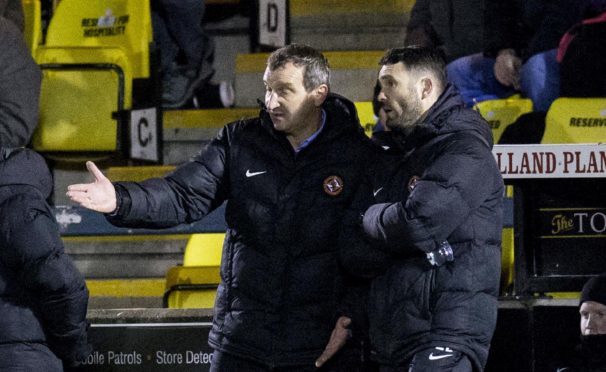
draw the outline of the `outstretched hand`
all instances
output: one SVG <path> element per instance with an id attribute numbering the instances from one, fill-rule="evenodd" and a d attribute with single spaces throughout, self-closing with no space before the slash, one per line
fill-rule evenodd
<path id="1" fill-rule="evenodd" d="M 92 161 L 87 161 L 86 166 L 90 174 L 94 177 L 95 181 L 87 184 L 79 184 L 69 185 L 66 195 L 73 201 L 88 209 L 104 213 L 110 213 L 116 210 L 116 200 L 115 187 L 111 182 L 97 167 Z"/>
<path id="2" fill-rule="evenodd" d="M 352 321 L 350 317 L 342 316 L 338 318 L 328 343 L 325 349 L 320 357 L 316 360 L 315 365 L 318 368 L 322 367 L 327 361 L 331 358 L 345 345 L 347 341 L 351 336 L 351 332 L 348 327 L 350 326 Z"/>

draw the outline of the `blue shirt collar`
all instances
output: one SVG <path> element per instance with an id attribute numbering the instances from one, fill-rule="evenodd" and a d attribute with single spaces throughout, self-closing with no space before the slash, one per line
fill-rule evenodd
<path id="1" fill-rule="evenodd" d="M 297 149 L 295 149 L 295 153 L 297 153 L 309 146 L 310 143 L 320 134 L 323 129 L 325 125 L 326 119 L 326 113 L 324 109 L 322 109 L 321 114 L 322 114 L 321 119 L 321 124 L 318 130 L 315 132 L 309 137 L 303 141 Z"/>

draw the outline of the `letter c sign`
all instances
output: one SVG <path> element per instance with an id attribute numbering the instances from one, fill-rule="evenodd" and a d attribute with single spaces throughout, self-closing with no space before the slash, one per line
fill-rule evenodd
<path id="1" fill-rule="evenodd" d="M 130 140 L 130 158 L 137 159 L 155 161 L 159 161 L 158 144 L 157 111 L 155 107 L 147 109 L 135 110 L 131 111 Z"/>

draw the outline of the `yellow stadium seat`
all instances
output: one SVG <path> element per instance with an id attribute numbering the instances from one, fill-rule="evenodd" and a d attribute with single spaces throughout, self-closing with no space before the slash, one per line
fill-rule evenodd
<path id="1" fill-rule="evenodd" d="M 502 295 L 509 293 L 512 288 L 514 277 L 514 227 L 507 222 L 503 228 L 502 234 L 501 251 L 501 282 L 500 286 Z M 513 198 L 513 185 L 507 185 L 505 191 L 505 197 L 504 201 L 512 202 Z M 508 217 L 504 219 L 508 222 Z"/>
<path id="2" fill-rule="evenodd" d="M 494 142 L 497 143 L 506 128 L 517 120 L 521 114 L 531 112 L 533 109 L 533 105 L 531 100 L 526 98 L 521 98 L 517 95 L 508 98 L 488 100 L 477 103 L 474 107 L 490 125 L 493 133 Z"/>
<path id="3" fill-rule="evenodd" d="M 201 233 L 191 235 L 186 246 L 184 255 L 183 266 L 208 266 L 215 267 L 220 265 L 223 244 L 225 233 Z"/>
<path id="4" fill-rule="evenodd" d="M 372 102 L 368 101 L 362 102 L 354 102 L 357 111 L 361 126 L 363 127 L 365 132 L 368 137 L 372 137 L 372 132 L 377 120 L 374 114 Z"/>
<path id="5" fill-rule="evenodd" d="M 587 143 L 595 143 L 606 142 L 606 98 L 558 98 L 552 104 L 547 113 L 545 125 L 545 131 L 541 143 L 548 144 Z"/>
<path id="6" fill-rule="evenodd" d="M 150 5 L 149 0 L 61 0 L 54 12 L 47 31 L 45 46 L 52 47 L 85 47 L 89 48 L 112 47 L 118 47 L 127 55 L 127 59 L 132 66 L 132 75 L 136 78 L 144 78 L 149 77 L 150 71 L 149 48 L 153 40 Z"/>
<path id="7" fill-rule="evenodd" d="M 170 308 L 209 308 L 213 307 L 217 287 L 220 281 L 219 272 L 223 242 L 225 233 L 202 233 L 191 235 L 185 249 L 183 265 L 171 268 L 166 275 L 166 289 L 164 299 L 164 306 Z"/>
<path id="8" fill-rule="evenodd" d="M 42 152 L 113 152 L 121 149 L 121 141 L 125 136 L 123 113 L 132 106 L 133 80 L 150 77 L 149 60 L 149 46 L 152 38 L 150 6 L 148 0 L 62 0 L 57 7 L 48 27 L 45 44 L 37 48 L 36 59 L 43 71 L 43 76 L 40 101 L 40 121 L 32 141 L 33 148 Z"/>
<path id="9" fill-rule="evenodd" d="M 164 307 L 173 308 L 212 308 L 214 305 L 217 287 L 220 282 L 219 267 L 189 266 L 178 266 L 170 268 L 166 276 L 166 281 L 165 292 L 163 301 Z"/>
<path id="10" fill-rule="evenodd" d="M 507 292 L 513 283 L 514 273 L 514 231 L 513 227 L 504 227 L 502 233 L 502 241 L 501 272 L 501 292 Z"/>
<path id="11" fill-rule="evenodd" d="M 34 58 L 38 46 L 42 40 L 41 9 L 41 5 L 40 0 L 22 0 L 22 4 L 24 15 L 25 24 L 24 35 L 25 40 Z"/>

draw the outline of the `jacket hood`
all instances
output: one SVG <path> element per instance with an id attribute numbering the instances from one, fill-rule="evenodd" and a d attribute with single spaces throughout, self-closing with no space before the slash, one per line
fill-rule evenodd
<path id="1" fill-rule="evenodd" d="M 33 187 L 40 191 L 45 198 L 49 197 L 53 187 L 52 176 L 42 156 L 32 150 L 24 148 L 6 148 L 0 147 L 0 187 L 14 185 L 28 185 Z"/>
<path id="2" fill-rule="evenodd" d="M 333 93 L 329 93 L 322 106 L 325 111 L 327 116 L 325 129 L 320 137 L 329 138 L 333 138 L 338 137 L 347 133 L 356 132 L 364 134 L 364 131 L 360 124 L 356 108 L 353 102 L 343 96 Z M 263 125 L 276 135 L 282 136 L 282 134 L 276 131 L 266 110 L 264 103 L 258 100 L 261 111 L 260 115 Z"/>
<path id="3" fill-rule="evenodd" d="M 464 108 L 464 103 L 457 90 L 449 83 L 434 105 L 428 110 L 422 123 L 419 124 L 411 134 L 407 140 L 415 142 L 418 140 L 425 141 L 429 138 L 452 133 L 466 131 L 473 132 L 479 137 L 483 138 L 492 149 L 493 142 L 493 138 L 491 130 L 489 126 L 479 113 L 474 110 Z"/>

